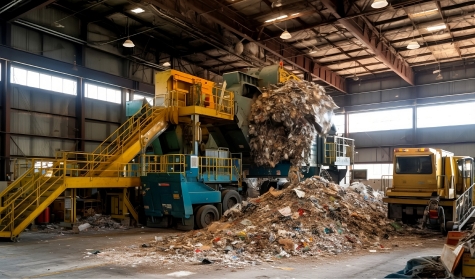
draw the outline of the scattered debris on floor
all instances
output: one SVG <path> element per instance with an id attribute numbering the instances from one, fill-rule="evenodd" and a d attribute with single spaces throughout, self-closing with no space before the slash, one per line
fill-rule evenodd
<path id="1" fill-rule="evenodd" d="M 451 278 L 442 263 L 440 257 L 436 256 L 430 256 L 428 257 L 423 257 L 412 259 L 407 262 L 406 267 L 402 270 L 398 272 L 388 275 L 383 278 Z"/>
<path id="2" fill-rule="evenodd" d="M 103 251 L 100 255 L 106 260 L 127 265 L 152 263 L 160 260 L 162 263 L 173 262 L 204 264 L 208 262 L 234 268 L 271 262 L 294 257 L 323 257 L 366 250 L 373 250 L 379 253 L 387 253 L 393 248 L 384 246 L 380 243 L 407 233 L 411 229 L 401 225 L 402 230 L 399 231 L 392 225 L 393 221 L 386 219 L 387 210 L 381 199 L 381 194 L 369 187 L 354 184 L 348 187 L 342 187 L 329 182 L 323 178 L 316 176 L 282 190 L 271 189 L 268 193 L 237 205 L 224 213 L 221 220 L 213 223 L 207 228 L 177 235 L 161 236 L 148 240 L 151 248 L 132 248 L 121 249 L 120 255 L 116 250 Z"/>
<path id="3" fill-rule="evenodd" d="M 188 271 L 178 271 L 176 272 L 175 272 L 167 274 L 168 276 L 177 277 L 183 277 L 188 276 L 196 273 Z"/>
<path id="4" fill-rule="evenodd" d="M 124 230 L 132 228 L 130 226 L 125 226 L 119 222 L 107 215 L 97 214 L 93 216 L 89 216 L 81 218 L 78 217 L 78 222 L 74 225 L 73 230 L 69 230 L 60 226 L 59 224 L 55 224 L 39 225 L 35 227 L 40 231 L 48 233 L 77 233 L 94 230 L 94 231 L 107 230 L 113 230 L 120 229 Z"/>
<path id="5" fill-rule="evenodd" d="M 295 166 L 301 166 L 307 164 L 310 157 L 311 142 L 315 137 L 316 133 L 325 134 L 329 132 L 334 109 L 338 108 L 331 97 L 326 94 L 324 88 L 311 82 L 290 80 L 282 84 L 272 85 L 252 103 L 249 130 L 251 154 L 256 165 L 274 167 L 279 161 L 288 160 Z"/>
<path id="6" fill-rule="evenodd" d="M 126 229 L 130 228 L 129 226 L 125 226 L 111 218 L 111 216 L 99 214 L 95 214 L 94 216 L 84 217 L 79 220 L 78 223 L 80 223 L 79 228 L 83 225 L 88 224 L 91 226 L 87 228 L 98 229 Z"/>

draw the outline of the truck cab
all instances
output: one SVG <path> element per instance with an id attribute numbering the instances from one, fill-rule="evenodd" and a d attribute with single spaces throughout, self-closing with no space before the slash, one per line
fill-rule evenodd
<path id="1" fill-rule="evenodd" d="M 444 228 L 447 222 L 451 222 L 460 223 L 462 216 L 460 215 L 461 211 L 459 204 L 464 203 L 464 207 L 473 208 L 472 194 L 470 193 L 470 200 L 462 200 L 462 196 L 474 190 L 472 186 L 474 177 L 473 162 L 473 158 L 464 156 L 456 156 L 451 152 L 442 149 L 428 148 L 398 148 L 394 150 L 393 162 L 394 166 L 393 171 L 393 179 L 392 186 L 385 190 L 384 202 L 388 203 L 388 217 L 392 219 L 401 220 L 405 223 L 414 223 L 423 218 L 426 207 L 430 201 L 437 197 L 439 206 L 443 209 L 442 216 L 439 221 Z"/>

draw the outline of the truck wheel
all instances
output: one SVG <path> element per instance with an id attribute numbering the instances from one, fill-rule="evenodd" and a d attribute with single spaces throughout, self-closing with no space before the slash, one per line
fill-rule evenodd
<path id="1" fill-rule="evenodd" d="M 219 213 L 216 207 L 212 205 L 204 205 L 197 211 L 197 215 L 196 219 L 197 223 L 197 227 L 201 229 L 204 228 L 208 227 L 212 222 L 220 220 L 219 219 Z"/>
<path id="2" fill-rule="evenodd" d="M 221 196 L 223 211 L 225 211 L 231 208 L 242 201 L 241 197 L 237 191 L 231 190 L 227 190 L 223 191 Z"/>
<path id="3" fill-rule="evenodd" d="M 187 218 L 179 218 L 177 219 L 177 223 L 176 225 L 178 230 L 187 231 L 193 230 L 195 224 L 194 217 L 193 215 L 189 217 L 191 218 L 185 219 Z"/>
<path id="4" fill-rule="evenodd" d="M 270 183 L 269 181 L 265 181 L 260 185 L 259 190 L 260 195 L 262 195 L 268 192 L 270 187 Z"/>
<path id="5" fill-rule="evenodd" d="M 147 227 L 164 228 L 166 228 L 170 226 L 170 220 L 169 216 L 162 216 L 164 217 L 159 217 L 155 218 L 155 223 L 154 221 L 153 223 L 151 218 L 148 218 L 147 223 Z"/>
<path id="6" fill-rule="evenodd" d="M 440 227 L 440 229 L 443 235 L 446 236 L 447 234 L 445 219 L 445 214 L 444 210 L 442 206 L 439 206 L 438 209 L 438 215 L 439 219 L 438 220 Z"/>
<path id="7" fill-rule="evenodd" d="M 446 224 L 445 229 L 446 227 L 447 232 L 450 231 L 452 231 L 454 226 L 454 222 L 452 221 L 447 221 Z"/>

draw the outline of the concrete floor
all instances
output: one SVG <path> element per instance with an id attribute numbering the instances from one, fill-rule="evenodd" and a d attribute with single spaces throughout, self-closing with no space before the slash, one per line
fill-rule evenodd
<path id="1" fill-rule="evenodd" d="M 185 278 L 329 278 L 381 278 L 393 272 L 403 269 L 408 259 L 423 256 L 440 255 L 444 241 L 442 237 L 422 240 L 422 245 L 415 247 L 410 244 L 393 249 L 388 253 L 370 253 L 364 250 L 353 255 L 340 255 L 336 257 L 314 258 L 304 258 L 295 257 L 270 263 L 238 269 L 232 269 L 217 265 L 180 264 L 165 267 L 159 265 L 143 267 L 118 266 L 113 263 L 105 262 L 93 256 L 85 257 L 87 251 L 127 245 L 148 241 L 161 234 L 178 233 L 170 230 L 139 228 L 124 231 L 120 230 L 82 233 L 78 235 L 68 234 L 29 232 L 22 233 L 20 243 L 0 242 L 0 278 L 62 278 L 66 277 L 83 278 L 175 278 L 167 274 L 179 271 L 189 271 L 194 273 Z M 293 268 L 293 270 L 284 270 L 280 268 Z"/>

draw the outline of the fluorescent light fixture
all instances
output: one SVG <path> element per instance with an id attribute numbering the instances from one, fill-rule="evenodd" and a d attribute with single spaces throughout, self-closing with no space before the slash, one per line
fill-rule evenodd
<path id="1" fill-rule="evenodd" d="M 371 5 L 372 8 L 376 8 L 377 9 L 386 7 L 388 4 L 387 0 L 374 0 L 372 4 Z"/>
<path id="2" fill-rule="evenodd" d="M 267 23 L 282 19 L 289 17 L 287 15 L 283 15 L 281 16 L 264 21 Z"/>
<path id="3" fill-rule="evenodd" d="M 435 25 L 427 27 L 426 29 L 429 31 L 435 31 L 439 30 L 446 29 L 447 25 L 446 27 L 446 24 L 442 23 L 442 24 Z"/>
<path id="4" fill-rule="evenodd" d="M 407 45 L 407 49 L 416 49 L 420 48 L 420 44 L 416 41 L 412 41 Z"/>
<path id="5" fill-rule="evenodd" d="M 141 8 L 134 8 L 136 9 L 132 9 L 131 11 L 137 14 L 141 13 L 145 12 L 143 11 L 146 11 Z"/>
<path id="6" fill-rule="evenodd" d="M 58 22 L 55 22 L 53 23 L 54 27 L 61 28 L 62 28 L 66 27 Z"/>
<path id="7" fill-rule="evenodd" d="M 134 43 L 128 38 L 123 44 L 124 47 L 130 48 L 135 47 Z"/>
<path id="8" fill-rule="evenodd" d="M 167 67 L 171 66 L 170 62 L 167 61 L 162 64 L 162 65 L 166 67 Z"/>
<path id="9" fill-rule="evenodd" d="M 296 16 L 300 14 L 301 13 L 294 13 L 289 16 Z"/>
<path id="10" fill-rule="evenodd" d="M 280 38 L 286 40 L 286 39 L 290 39 L 292 37 L 290 33 L 286 30 L 280 35 Z"/>
<path id="11" fill-rule="evenodd" d="M 420 12 L 410 14 L 411 17 L 420 17 L 436 13 L 438 12 L 438 9 L 436 8 L 434 9 L 432 9 Z"/>

